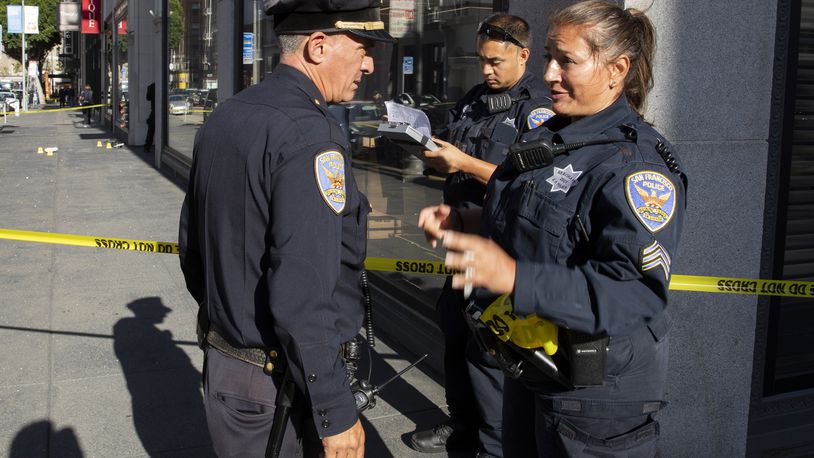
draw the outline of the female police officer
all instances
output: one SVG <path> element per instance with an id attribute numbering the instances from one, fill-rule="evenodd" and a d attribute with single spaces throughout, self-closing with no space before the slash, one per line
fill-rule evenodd
<path id="1" fill-rule="evenodd" d="M 510 299 L 514 317 L 539 317 L 554 323 L 559 331 L 559 345 L 553 357 L 564 375 L 558 383 L 534 374 L 532 363 L 516 382 L 507 377 L 504 395 L 504 451 L 507 456 L 557 456 L 561 455 L 654 456 L 659 428 L 652 415 L 662 407 L 667 365 L 667 294 L 670 274 L 684 217 L 686 180 L 668 142 L 640 117 L 652 82 L 651 66 L 655 45 L 653 25 L 642 12 L 595 0 L 574 4 L 551 15 L 547 43 L 548 62 L 544 78 L 551 88 L 555 118 L 525 136 L 491 178 L 479 223 L 481 236 L 464 234 L 479 225 L 475 214 L 462 214 L 443 205 L 423 209 L 418 221 L 433 246 L 441 239 L 448 252 L 446 264 L 461 272 L 453 277 L 453 287 L 466 290 L 476 286 L 469 310 L 489 310 L 497 294 Z M 530 352 L 515 351 L 507 353 L 522 358 Z"/>

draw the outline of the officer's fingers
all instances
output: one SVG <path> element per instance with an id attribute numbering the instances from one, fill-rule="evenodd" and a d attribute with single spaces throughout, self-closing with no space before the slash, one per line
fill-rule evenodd
<path id="1" fill-rule="evenodd" d="M 480 247 L 488 240 L 478 235 L 470 234 L 454 231 L 446 231 L 443 236 L 443 245 L 446 249 L 460 252 L 468 250 L 473 251 L 479 251 Z"/>
<path id="2" fill-rule="evenodd" d="M 422 210 L 419 216 L 418 226 L 424 231 L 426 239 L 434 249 L 437 245 L 437 241 L 443 236 L 443 231 L 442 227 L 444 222 L 449 216 L 451 209 L 445 205 L 440 205 L 433 207 L 428 207 Z"/>
<path id="3" fill-rule="evenodd" d="M 433 136 L 432 139 L 435 143 L 443 148 L 443 147 L 451 145 L 451 143 L 445 141 Z"/>
<path id="4" fill-rule="evenodd" d="M 418 227 L 423 229 L 426 224 L 428 224 L 428 221 L 433 218 L 435 213 L 439 206 L 432 206 L 430 207 L 426 207 L 421 210 L 419 214 L 418 223 Z"/>
<path id="5" fill-rule="evenodd" d="M 426 158 L 431 159 L 435 158 L 439 156 L 439 151 L 424 150 L 422 153 Z"/>

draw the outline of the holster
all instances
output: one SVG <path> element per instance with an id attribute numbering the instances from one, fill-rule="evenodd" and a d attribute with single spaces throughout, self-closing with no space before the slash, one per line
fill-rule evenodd
<path id="1" fill-rule="evenodd" d="M 509 341 L 504 341 L 498 338 L 491 329 L 477 318 L 478 311 L 474 315 L 467 310 L 463 312 L 465 320 L 481 349 L 492 356 L 506 375 L 512 378 L 535 384 L 548 381 L 556 382 L 566 389 L 573 389 L 572 385 L 559 369 L 553 358 L 545 353 L 542 348 L 536 349 L 526 349 L 513 344 Z"/>
<path id="2" fill-rule="evenodd" d="M 205 349 L 206 337 L 209 330 L 210 324 L 207 308 L 205 303 L 199 303 L 199 309 L 197 315 L 196 330 L 197 342 L 200 349 Z"/>

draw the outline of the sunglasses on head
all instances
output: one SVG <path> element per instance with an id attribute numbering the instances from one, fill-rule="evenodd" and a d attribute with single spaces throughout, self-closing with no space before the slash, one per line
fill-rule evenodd
<path id="1" fill-rule="evenodd" d="M 478 35 L 484 35 L 491 39 L 502 41 L 507 41 L 517 45 L 522 48 L 526 47 L 520 41 L 515 38 L 509 33 L 503 29 L 494 25 L 484 23 L 480 25 L 478 31 Z"/>

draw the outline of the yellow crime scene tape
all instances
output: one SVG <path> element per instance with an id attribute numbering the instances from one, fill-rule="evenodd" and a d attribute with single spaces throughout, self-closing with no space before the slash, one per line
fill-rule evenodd
<path id="1" fill-rule="evenodd" d="M 669 290 L 680 291 L 797 297 L 814 297 L 814 282 L 800 281 L 754 279 L 673 274 L 671 280 Z M 178 243 L 96 236 L 90 236 L 4 229 L 0 227 L 0 239 L 120 250 L 142 252 L 174 254 L 180 253 Z M 443 261 L 439 261 L 369 257 L 365 261 L 365 268 L 369 270 L 410 274 L 447 276 L 454 272 L 445 266 Z"/>
<path id="2" fill-rule="evenodd" d="M 96 105 L 89 105 L 73 107 L 65 108 L 52 109 L 42 110 L 34 110 L 20 111 L 19 114 L 41 114 L 58 112 L 82 110 L 95 108 L 108 106 L 111 104 L 98 104 Z M 7 111 L 5 112 L 0 112 L 0 116 L 5 115 L 12 115 L 17 112 L 11 111 Z"/>
<path id="3" fill-rule="evenodd" d="M 101 248 L 131 251 L 179 254 L 179 248 L 177 243 L 128 239 L 109 237 L 103 237 L 53 233 L 4 229 L 0 229 L 0 239 L 53 244 Z"/>

